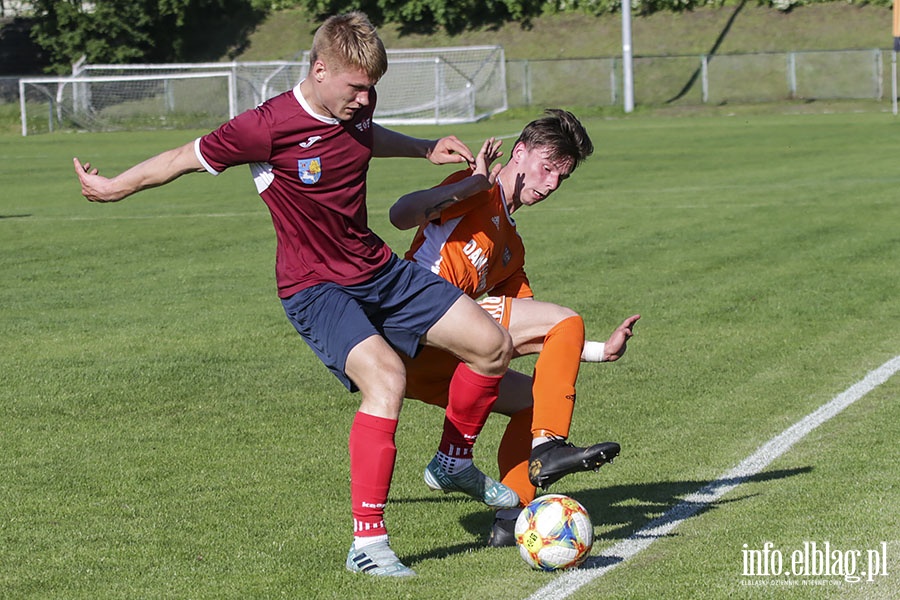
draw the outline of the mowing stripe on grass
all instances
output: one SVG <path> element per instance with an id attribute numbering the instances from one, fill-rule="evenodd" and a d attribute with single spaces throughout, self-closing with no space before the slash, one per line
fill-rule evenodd
<path id="1" fill-rule="evenodd" d="M 656 540 L 667 535 L 682 522 L 718 500 L 736 487 L 759 473 L 809 433 L 882 384 L 900 370 L 900 356 L 896 356 L 868 374 L 861 380 L 766 443 L 736 467 L 689 496 L 660 517 L 652 521 L 629 537 L 594 557 L 590 557 L 582 568 L 565 573 L 530 596 L 528 600 L 558 600 L 567 597 L 583 586 L 598 578 L 646 548 Z"/>
<path id="2" fill-rule="evenodd" d="M 241 218 L 262 216 L 267 218 L 269 213 L 262 211 L 250 211 L 246 212 L 196 213 L 164 214 L 160 213 L 145 215 L 114 215 L 110 214 L 90 216 L 42 216 L 20 215 L 5 218 L 28 222 L 70 222 L 93 221 L 114 221 L 180 219 L 215 218 Z"/>

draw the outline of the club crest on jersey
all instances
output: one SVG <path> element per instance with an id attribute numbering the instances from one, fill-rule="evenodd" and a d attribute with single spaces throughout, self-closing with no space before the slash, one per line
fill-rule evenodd
<path id="1" fill-rule="evenodd" d="M 319 181 L 322 170 L 320 157 L 309 159 L 298 160 L 298 171 L 299 179 L 304 183 L 309 185 L 314 184 Z"/>

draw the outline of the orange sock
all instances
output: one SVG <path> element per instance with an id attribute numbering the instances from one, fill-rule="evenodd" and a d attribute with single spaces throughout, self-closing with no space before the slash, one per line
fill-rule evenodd
<path id="1" fill-rule="evenodd" d="M 536 362 L 533 377 L 534 416 L 532 426 L 532 436 L 551 435 L 568 438 L 575 400 L 575 386 L 580 365 L 580 360 L 585 338 L 583 318 L 576 315 L 560 322 L 551 329 L 545 337 L 543 347 Z"/>
<path id="2" fill-rule="evenodd" d="M 528 465 L 531 448 L 531 431 L 533 416 L 533 410 L 529 407 L 511 415 L 498 449 L 498 464 L 501 482 L 518 494 L 523 507 L 535 498 L 535 487 L 531 484 L 528 474 Z"/>

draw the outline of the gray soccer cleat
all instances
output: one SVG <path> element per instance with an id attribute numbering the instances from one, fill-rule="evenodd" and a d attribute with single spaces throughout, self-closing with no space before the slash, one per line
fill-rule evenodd
<path id="1" fill-rule="evenodd" d="M 487 476 L 476 468 L 474 464 L 459 473 L 452 475 L 446 473 L 435 456 L 424 470 L 424 480 L 430 489 L 447 493 L 457 491 L 465 494 L 494 508 L 511 508 L 519 506 L 519 497 L 515 491 Z"/>
<path id="2" fill-rule="evenodd" d="M 346 562 L 346 568 L 351 571 L 375 576 L 402 577 L 415 576 L 415 572 L 403 564 L 390 547 L 388 541 L 384 541 L 368 545 L 358 550 L 356 548 L 355 543 L 351 545 Z"/>

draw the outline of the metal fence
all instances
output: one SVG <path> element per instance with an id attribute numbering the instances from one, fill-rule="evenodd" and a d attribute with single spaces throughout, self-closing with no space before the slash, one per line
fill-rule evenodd
<path id="1" fill-rule="evenodd" d="M 816 99 L 821 100 L 858 99 L 889 100 L 891 51 L 879 49 L 862 50 L 814 51 L 770 53 L 675 56 L 640 56 L 633 59 L 634 99 L 636 104 L 657 105 L 677 103 L 687 105 L 774 102 L 795 99 Z M 604 58 L 508 60 L 506 70 L 509 107 L 562 105 L 577 106 L 610 106 L 619 104 L 622 97 L 622 60 L 616 56 Z"/>
<path id="2" fill-rule="evenodd" d="M 0 77 L 0 104 L 9 103 L 17 103 L 19 95 L 19 77 L 11 76 L 7 76 L 3 77 Z"/>
<path id="3" fill-rule="evenodd" d="M 635 104 L 654 106 L 669 104 L 684 105 L 760 103 L 802 99 L 819 100 L 874 100 L 873 105 L 892 102 L 892 51 L 887 49 L 808 51 L 765 53 L 675 56 L 638 56 L 633 61 Z M 616 56 L 599 58 L 507 60 L 505 66 L 508 107 L 547 106 L 614 106 L 622 103 L 622 60 Z M 0 104 L 16 100 L 17 78 L 0 78 Z"/>

